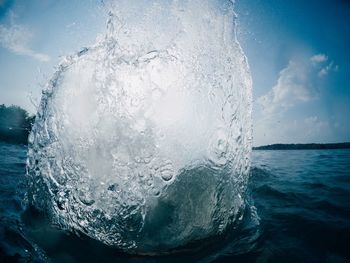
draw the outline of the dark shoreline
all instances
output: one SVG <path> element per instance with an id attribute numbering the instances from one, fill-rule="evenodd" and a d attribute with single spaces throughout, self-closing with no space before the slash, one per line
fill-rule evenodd
<path id="1" fill-rule="evenodd" d="M 322 144 L 318 143 L 302 144 L 274 144 L 255 147 L 253 147 L 253 150 L 320 150 L 341 149 L 350 149 L 350 142 L 345 142 L 343 143 L 326 143 Z"/>

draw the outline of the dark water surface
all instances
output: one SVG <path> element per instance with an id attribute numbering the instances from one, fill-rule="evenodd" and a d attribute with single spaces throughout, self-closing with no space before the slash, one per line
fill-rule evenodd
<path id="1" fill-rule="evenodd" d="M 26 147 L 0 143 L 0 262 L 182 262 L 346 262 L 350 262 L 350 150 L 253 151 L 253 166 L 249 189 L 249 201 L 241 222 L 225 235 L 211 241 L 204 249 L 198 250 L 194 246 L 179 254 L 166 256 L 135 256 L 127 255 L 115 249 L 110 248 L 83 236 L 69 235 L 50 226 L 44 216 L 32 209 L 25 209 L 24 195 L 26 191 L 25 176 Z"/>

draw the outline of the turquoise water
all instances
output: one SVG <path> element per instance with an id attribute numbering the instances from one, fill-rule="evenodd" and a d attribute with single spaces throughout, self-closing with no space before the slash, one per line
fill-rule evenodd
<path id="1" fill-rule="evenodd" d="M 128 255 L 83 236 L 69 235 L 51 226 L 44 216 L 31 208 L 27 209 L 23 200 L 26 192 L 25 175 L 26 147 L 0 143 L 0 262 L 234 262 L 350 262 L 349 246 L 350 242 L 350 150 L 260 151 L 253 151 L 253 168 L 248 190 L 248 204 L 241 223 L 233 227 L 229 233 L 209 242 L 205 249 L 198 249 L 194 246 L 186 248 L 181 254 L 162 256 L 134 256 Z"/>

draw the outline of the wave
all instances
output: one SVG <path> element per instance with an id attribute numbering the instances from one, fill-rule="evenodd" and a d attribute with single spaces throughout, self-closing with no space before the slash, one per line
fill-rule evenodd
<path id="1" fill-rule="evenodd" d="M 30 183 L 29 198 L 30 203 L 48 214 L 52 223 L 65 230 L 82 233 L 105 244 L 119 248 L 130 253 L 162 253 L 198 241 L 222 235 L 238 218 L 243 207 L 250 169 L 251 137 L 251 78 L 245 56 L 236 38 L 233 5 L 231 1 L 208 0 L 180 1 L 140 0 L 131 5 L 127 0 L 105 2 L 109 15 L 106 34 L 93 46 L 67 57 L 46 87 L 29 140 L 27 170 Z"/>

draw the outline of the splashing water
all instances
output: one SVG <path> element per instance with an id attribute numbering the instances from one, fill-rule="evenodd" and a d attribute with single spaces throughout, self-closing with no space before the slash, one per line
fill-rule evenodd
<path id="1" fill-rule="evenodd" d="M 83 233 L 106 244 L 115 246 L 131 253 L 144 253 L 166 251 L 200 240 L 220 234 L 238 219 L 239 210 L 244 206 L 244 194 L 249 174 L 251 145 L 251 79 L 246 59 L 235 37 L 235 31 L 233 5 L 231 1 L 207 0 L 182 1 L 140 0 L 133 2 L 122 0 L 108 3 L 109 17 L 106 34 L 93 46 L 65 59 L 43 93 L 35 124 L 29 138 L 27 169 L 31 184 L 29 198 L 32 204 L 48 213 L 53 223 L 66 230 Z"/>

